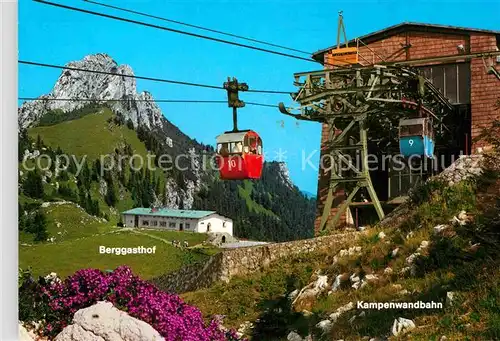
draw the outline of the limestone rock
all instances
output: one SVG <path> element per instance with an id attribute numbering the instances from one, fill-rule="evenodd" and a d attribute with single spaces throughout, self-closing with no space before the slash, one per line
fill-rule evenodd
<path id="1" fill-rule="evenodd" d="M 355 282 L 352 286 L 352 288 L 355 288 L 353 289 L 358 290 L 361 286 L 362 282 L 358 281 L 359 282 Z"/>
<path id="2" fill-rule="evenodd" d="M 407 266 L 409 267 L 405 267 L 400 270 L 400 274 L 405 275 L 410 273 L 411 271 L 411 267 Z"/>
<path id="3" fill-rule="evenodd" d="M 56 336 L 55 341 L 123 341 L 121 340 L 134 341 L 153 340 L 157 341 L 164 340 L 162 336 L 148 324 L 130 316 L 126 313 L 117 309 L 109 302 L 103 302 L 101 301 L 90 307 L 82 309 L 76 312 L 73 318 L 73 323 L 65 328 Z"/>
<path id="4" fill-rule="evenodd" d="M 330 320 L 334 323 L 337 321 L 340 316 L 346 312 L 351 310 L 354 309 L 354 304 L 353 302 L 349 302 L 349 303 L 345 305 L 340 307 L 333 313 L 329 315 Z"/>
<path id="5" fill-rule="evenodd" d="M 20 323 L 19 322 L 18 329 L 18 337 L 19 341 L 34 341 L 35 339 L 32 334 L 28 332 L 26 328 Z"/>
<path id="6" fill-rule="evenodd" d="M 396 336 L 403 334 L 415 328 L 416 327 L 413 321 L 405 318 L 400 317 L 397 319 L 395 319 L 391 330 L 393 335 Z"/>
<path id="7" fill-rule="evenodd" d="M 475 154 L 477 155 L 462 156 L 437 176 L 437 178 L 449 184 L 450 186 L 455 184 L 466 179 L 482 174 L 482 169 L 483 155 L 479 154 Z"/>
<path id="8" fill-rule="evenodd" d="M 358 255 L 361 254 L 362 249 L 361 246 L 353 246 L 348 249 L 344 249 L 340 250 L 338 254 L 334 257 L 334 265 L 338 260 L 338 258 L 342 257 Z"/>
<path id="9" fill-rule="evenodd" d="M 293 331 L 289 333 L 287 337 L 287 341 L 303 341 L 302 337 L 298 334 L 295 332 Z"/>
<path id="10" fill-rule="evenodd" d="M 378 234 L 378 238 L 380 239 L 384 239 L 386 236 L 386 234 L 382 231 Z"/>
<path id="11" fill-rule="evenodd" d="M 468 218 L 468 216 L 465 210 L 463 210 L 458 214 L 457 218 L 458 216 L 458 219 L 463 220 L 467 220 Z"/>
<path id="12" fill-rule="evenodd" d="M 60 333 L 56 336 L 55 341 L 106 341 L 109 339 L 105 339 L 102 337 L 97 335 L 90 331 L 86 330 L 79 325 L 69 325 Z M 109 340 L 114 340 L 118 341 L 119 339 L 114 338 Z"/>
<path id="13" fill-rule="evenodd" d="M 399 251 L 399 248 L 395 248 L 392 252 L 391 254 L 392 258 L 395 258 L 397 255 Z"/>
<path id="14" fill-rule="evenodd" d="M 408 265 L 412 265 L 416 259 L 420 256 L 420 253 L 417 252 L 410 255 L 410 256 L 406 258 L 406 262 Z"/>
<path id="15" fill-rule="evenodd" d="M 69 63 L 65 66 L 75 68 L 88 69 L 115 73 L 122 76 L 111 76 L 104 74 L 92 73 L 74 70 L 63 71 L 50 94 L 42 96 L 37 100 L 25 103 L 18 109 L 18 121 L 20 127 L 27 128 L 37 121 L 47 112 L 54 110 L 59 110 L 67 112 L 83 107 L 86 102 L 80 101 L 50 101 L 54 98 L 82 98 L 108 100 L 125 99 L 129 101 L 119 101 L 109 102 L 113 110 L 122 113 L 126 120 L 130 119 L 136 128 L 140 124 L 152 128 L 162 128 L 164 120 L 162 112 L 149 93 L 145 92 L 138 93 L 136 87 L 136 79 L 130 76 L 135 75 L 129 65 L 119 65 L 107 54 L 99 53 L 85 57 L 81 60 Z"/>
<path id="16" fill-rule="evenodd" d="M 445 305 L 448 307 L 452 306 L 453 304 L 455 293 L 453 292 L 447 292 L 446 294 L 446 298 Z"/>
<path id="17" fill-rule="evenodd" d="M 347 282 L 349 279 L 349 274 L 347 273 L 343 273 L 345 274 L 341 274 L 336 277 L 331 289 L 329 293 L 330 294 L 336 291 L 341 287 L 343 283 Z"/>
<path id="18" fill-rule="evenodd" d="M 322 330 L 324 334 L 330 331 L 333 325 L 332 321 L 330 320 L 322 320 L 315 326 L 318 328 Z"/>
<path id="19" fill-rule="evenodd" d="M 50 274 L 44 277 L 44 279 L 48 282 L 60 283 L 61 281 L 61 280 L 55 272 L 51 272 Z"/>
<path id="20" fill-rule="evenodd" d="M 302 289 L 295 299 L 292 304 L 298 311 L 306 309 L 310 310 L 316 300 L 316 297 L 326 289 L 328 285 L 328 276 L 324 275 L 318 275 L 318 278 L 313 282 L 308 285 Z"/>
<path id="21" fill-rule="evenodd" d="M 379 279 L 380 278 L 376 275 L 372 274 L 367 274 L 365 277 L 366 281 L 375 281 Z"/>
<path id="22" fill-rule="evenodd" d="M 299 294 L 299 290 L 297 289 L 295 290 L 290 293 L 289 292 L 288 299 L 293 301 L 297 296 Z"/>
<path id="23" fill-rule="evenodd" d="M 438 235 L 448 237 L 452 237 L 455 233 L 455 232 L 452 227 L 446 224 L 442 224 L 435 226 L 433 229 L 435 235 Z"/>
<path id="24" fill-rule="evenodd" d="M 244 321 L 239 327 L 237 331 L 239 333 L 245 335 L 243 334 L 248 334 L 254 328 L 254 324 L 253 323 L 249 321 Z"/>

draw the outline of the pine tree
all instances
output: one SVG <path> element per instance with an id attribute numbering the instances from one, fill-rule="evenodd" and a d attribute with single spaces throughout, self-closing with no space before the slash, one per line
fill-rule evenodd
<path id="1" fill-rule="evenodd" d="M 23 184 L 24 193 L 28 196 L 34 198 L 44 198 L 44 189 L 43 184 L 42 177 L 39 171 L 35 169 L 34 171 L 30 171 L 27 173 L 27 177 Z"/>
<path id="2" fill-rule="evenodd" d="M 156 181 L 155 188 L 155 192 L 158 197 L 161 193 L 161 180 L 159 177 Z"/>
<path id="3" fill-rule="evenodd" d="M 40 211 L 37 211 L 34 216 L 33 221 L 30 228 L 30 232 L 34 234 L 34 241 L 37 242 L 43 241 L 47 240 L 48 236 L 49 236 L 46 228 L 47 224 L 46 218 L 44 214 Z"/>
<path id="4" fill-rule="evenodd" d="M 166 186 L 163 186 L 162 189 L 162 195 L 163 205 L 165 205 L 166 206 L 168 202 L 167 197 Z"/>
<path id="5" fill-rule="evenodd" d="M 77 171 L 76 160 L 75 162 L 75 157 L 73 154 L 69 159 L 68 171 L 71 173 L 76 175 Z"/>
<path id="6" fill-rule="evenodd" d="M 115 190 L 114 185 L 112 179 L 107 183 L 107 191 L 105 196 L 105 200 L 108 206 L 113 207 L 115 206 L 117 199 Z"/>
<path id="7" fill-rule="evenodd" d="M 26 228 L 26 217 L 24 213 L 24 209 L 22 205 L 19 202 L 18 204 L 18 227 L 19 231 L 24 231 Z"/>
<path id="8" fill-rule="evenodd" d="M 41 135 L 37 135 L 36 147 L 39 151 L 40 150 L 43 148 L 43 142 L 40 136 Z"/>
<path id="9" fill-rule="evenodd" d="M 101 214 L 99 206 L 99 202 L 96 200 L 94 201 L 92 201 L 92 214 L 96 216 L 100 216 Z M 109 219 L 110 218 L 106 219 L 109 220 Z"/>

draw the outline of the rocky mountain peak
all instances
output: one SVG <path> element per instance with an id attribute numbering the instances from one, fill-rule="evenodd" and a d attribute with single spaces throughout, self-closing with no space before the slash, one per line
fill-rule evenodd
<path id="1" fill-rule="evenodd" d="M 267 167 L 274 173 L 282 184 L 290 188 L 291 189 L 295 188 L 294 187 L 293 183 L 290 177 L 289 170 L 285 162 L 279 161 L 270 161 L 272 162 L 267 162 Z"/>
<path id="2" fill-rule="evenodd" d="M 68 63 L 66 67 L 77 69 L 83 69 L 118 74 L 116 75 L 102 74 L 76 70 L 63 70 L 52 90 L 49 94 L 41 96 L 35 101 L 24 103 L 18 110 L 18 120 L 20 128 L 27 128 L 37 121 L 46 113 L 52 110 L 60 109 L 65 113 L 82 107 L 89 103 L 88 101 L 64 101 L 52 99 L 81 99 L 114 100 L 108 104 L 116 112 L 122 113 L 126 119 L 131 119 L 135 126 L 144 125 L 150 128 L 162 128 L 164 120 L 163 114 L 150 93 L 146 92 L 137 93 L 135 78 L 126 76 L 134 76 L 132 68 L 127 65 L 120 65 L 104 52 L 86 56 L 81 60 Z"/>

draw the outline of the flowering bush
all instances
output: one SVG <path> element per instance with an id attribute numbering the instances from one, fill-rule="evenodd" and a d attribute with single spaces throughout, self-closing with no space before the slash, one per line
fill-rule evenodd
<path id="1" fill-rule="evenodd" d="M 146 322 L 154 328 L 168 341 L 231 341 L 240 340 L 234 330 L 225 330 L 218 320 L 213 320 L 208 323 L 204 321 L 201 313 L 198 309 L 183 302 L 181 298 L 176 295 L 160 291 L 153 285 L 132 274 L 131 270 L 127 266 L 122 266 L 111 272 L 105 273 L 96 269 L 86 269 L 80 270 L 63 281 L 59 281 L 52 278 L 41 278 L 38 284 L 36 301 L 39 309 L 49 312 L 43 315 L 44 323 L 42 333 L 47 336 L 55 336 L 66 326 L 71 323 L 74 313 L 79 310 L 90 306 L 99 301 L 108 301 L 113 303 L 115 307 L 127 312 L 131 316 Z"/>

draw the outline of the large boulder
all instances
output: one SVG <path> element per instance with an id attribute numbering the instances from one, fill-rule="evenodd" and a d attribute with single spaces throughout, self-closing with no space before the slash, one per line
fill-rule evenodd
<path id="1" fill-rule="evenodd" d="M 132 317 L 126 313 L 117 309 L 109 302 L 99 302 L 92 306 L 80 310 L 75 313 L 72 324 L 64 328 L 64 330 L 56 336 L 55 341 L 154 341 L 165 340 L 155 329 L 145 322 Z"/>
<path id="2" fill-rule="evenodd" d="M 28 331 L 21 323 L 19 323 L 18 328 L 18 340 L 21 341 L 31 341 L 35 340 L 35 338 L 33 334 L 29 332 Z"/>
<path id="3" fill-rule="evenodd" d="M 328 286 L 328 275 L 321 275 L 317 274 L 316 280 L 305 287 L 301 290 L 292 303 L 294 310 L 299 312 L 305 310 L 311 310 L 316 301 L 317 296 L 323 292 Z"/>

